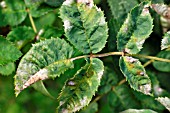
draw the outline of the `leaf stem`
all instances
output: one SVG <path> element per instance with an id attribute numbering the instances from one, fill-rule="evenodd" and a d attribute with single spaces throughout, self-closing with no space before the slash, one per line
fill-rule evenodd
<path id="1" fill-rule="evenodd" d="M 33 29 L 36 34 L 37 32 L 37 30 L 33 19 L 32 16 L 28 10 L 28 12 L 29 18 Z"/>
<path id="2" fill-rule="evenodd" d="M 144 64 L 142 65 L 145 67 L 152 63 L 153 61 L 154 63 L 154 60 L 150 60 L 148 61 Z"/>
<path id="3" fill-rule="evenodd" d="M 170 60 L 168 59 L 161 58 L 152 56 L 148 56 L 139 54 L 131 54 L 133 55 L 127 54 L 127 56 L 131 56 L 140 58 L 144 58 L 154 60 L 165 62 L 169 62 L 170 64 Z"/>
<path id="4" fill-rule="evenodd" d="M 109 52 L 107 53 L 100 54 L 86 55 L 80 56 L 73 58 L 69 59 L 72 61 L 79 59 L 91 57 L 93 58 L 100 57 L 112 56 L 117 55 L 122 55 L 123 57 L 123 55 L 127 56 L 131 56 L 141 58 L 151 59 L 150 60 L 146 65 L 145 63 L 146 66 L 150 64 L 151 63 L 156 60 L 156 61 L 169 62 L 170 64 L 170 60 L 168 59 L 161 58 L 157 57 L 144 55 L 138 54 L 124 54 L 124 52 Z"/>

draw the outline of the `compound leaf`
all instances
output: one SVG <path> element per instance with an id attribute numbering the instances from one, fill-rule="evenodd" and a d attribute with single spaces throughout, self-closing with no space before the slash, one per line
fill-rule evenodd
<path id="1" fill-rule="evenodd" d="M 0 37 L 0 65 L 5 65 L 12 62 L 16 61 L 22 54 L 13 44 L 1 36 Z"/>
<path id="2" fill-rule="evenodd" d="M 15 66 L 13 62 L 9 62 L 11 63 L 8 63 L 4 65 L 0 65 L 0 74 L 4 75 L 5 76 L 12 74 L 12 72 L 16 71 L 15 70 Z"/>
<path id="3" fill-rule="evenodd" d="M 83 3 L 75 3 L 74 0 L 68 0 L 66 1 L 65 1 L 60 9 L 60 16 L 62 19 L 64 23 L 65 30 L 65 34 L 68 39 L 75 47 L 81 51 L 86 54 L 89 53 L 96 53 L 102 50 L 103 47 L 105 46 L 107 37 L 108 37 L 108 29 L 107 24 L 105 21 L 104 15 L 102 11 L 91 3 L 87 4 Z"/>
<path id="4" fill-rule="evenodd" d="M 170 48 L 170 31 L 168 31 L 164 36 L 161 42 L 161 50 L 165 49 Z"/>
<path id="5" fill-rule="evenodd" d="M 149 109 L 139 109 L 141 110 L 133 109 L 129 109 L 121 112 L 119 113 L 158 113 L 154 111 Z"/>
<path id="6" fill-rule="evenodd" d="M 8 35 L 7 34 L 7 39 L 15 44 L 18 49 L 20 49 L 26 45 L 28 43 L 34 40 L 34 39 L 36 35 L 31 27 L 22 26 L 12 29 L 11 33 L 10 31 Z"/>
<path id="7" fill-rule="evenodd" d="M 131 54 L 135 54 L 139 52 L 142 48 L 143 44 L 147 38 L 148 38 L 152 31 L 153 25 L 153 20 L 149 12 L 148 5 L 146 2 L 144 2 L 138 5 L 133 9 L 131 11 L 128 15 L 128 16 L 125 21 L 117 35 L 117 47 L 119 51 L 124 51 Z"/>
<path id="8" fill-rule="evenodd" d="M 94 58 L 77 72 L 74 77 L 68 80 L 63 88 L 61 93 L 59 97 L 60 104 L 58 108 L 57 107 L 57 112 L 62 113 L 70 113 L 75 112 L 79 110 L 87 105 L 88 105 L 92 98 L 92 96 L 96 93 L 94 92 L 98 90 L 97 89 L 100 83 L 100 80 L 103 74 L 104 68 L 102 61 L 96 58 Z"/>
<path id="9" fill-rule="evenodd" d="M 124 57 L 121 57 L 119 63 L 120 69 L 126 78 L 130 85 L 133 89 L 143 93 L 147 95 L 150 95 L 151 87 L 151 82 L 148 76 L 145 71 L 144 67 L 142 65 L 139 60 L 131 57 L 126 56 L 122 56 Z"/>
<path id="10" fill-rule="evenodd" d="M 19 24 L 24 21 L 27 15 L 26 8 L 26 7 L 23 1 L 21 0 L 17 0 L 13 1 L 9 0 L 3 0 L 5 1 L 1 1 L 0 4 L 1 4 L 0 7 L 0 26 L 4 26 L 9 25 L 14 26 Z"/>
<path id="11" fill-rule="evenodd" d="M 48 39 L 44 41 L 42 41 L 34 45 L 33 46 L 21 60 L 21 61 L 19 64 L 15 77 L 15 92 L 17 96 L 21 91 L 37 81 L 42 80 L 49 78 L 53 78 L 58 76 L 68 69 L 72 67 L 73 67 L 73 62 L 68 58 L 71 58 L 74 53 L 72 47 L 62 39 L 56 38 L 51 38 L 53 39 Z"/>
<path id="12" fill-rule="evenodd" d="M 166 107 L 166 110 L 167 108 L 170 112 L 170 99 L 167 97 L 159 97 L 155 99 L 160 102 L 160 103 Z"/>
<path id="13" fill-rule="evenodd" d="M 170 72 L 170 63 L 157 61 L 155 61 L 154 60 L 153 65 L 157 70 L 164 72 Z M 170 51 L 169 50 L 167 51 L 160 51 L 157 56 L 157 57 L 166 59 L 170 59 Z"/>

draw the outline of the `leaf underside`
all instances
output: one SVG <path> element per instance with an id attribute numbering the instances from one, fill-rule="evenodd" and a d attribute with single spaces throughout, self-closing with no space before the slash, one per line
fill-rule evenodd
<path id="1" fill-rule="evenodd" d="M 42 80 L 49 78 L 53 78 L 58 76 L 68 69 L 73 67 L 73 62 L 68 58 L 71 58 L 74 53 L 72 47 L 62 39 L 56 38 L 51 38 L 53 39 L 48 39 L 44 41 L 42 41 L 34 45 L 33 46 L 21 60 L 21 61 L 19 64 L 15 77 L 15 92 L 17 96 L 21 91 L 37 81 Z"/>
<path id="2" fill-rule="evenodd" d="M 102 61 L 96 58 L 93 58 L 92 60 L 79 70 L 75 76 L 66 82 L 65 86 L 64 86 L 60 95 L 58 99 L 59 99 L 60 104 L 58 108 L 57 107 L 57 112 L 62 113 L 70 113 L 78 111 L 82 108 L 89 104 L 90 100 L 91 102 L 92 96 L 96 93 L 94 92 L 98 90 L 97 89 L 100 83 L 100 80 L 103 74 L 104 68 Z"/>
<path id="3" fill-rule="evenodd" d="M 160 103 L 166 107 L 166 110 L 167 108 L 170 112 L 170 98 L 166 97 L 159 97 L 155 99 L 160 102 Z"/>
<path id="4" fill-rule="evenodd" d="M 119 63 L 120 69 L 126 78 L 130 85 L 133 89 L 143 93 L 147 95 L 150 95 L 151 87 L 151 82 L 147 74 L 146 73 L 144 68 L 138 59 L 132 58 L 133 57 L 123 56 L 125 57 L 120 57 L 120 59 Z"/>
<path id="5" fill-rule="evenodd" d="M 102 11 L 98 8 L 92 4 L 89 5 L 81 3 L 75 3 L 73 0 L 72 3 L 68 3 L 68 1 L 65 1 L 60 9 L 60 16 L 62 19 L 64 23 L 65 30 L 65 34 L 69 41 L 78 49 L 82 52 L 86 54 L 91 53 L 96 53 L 102 50 L 104 47 L 105 46 L 108 35 L 108 29 L 107 24 L 105 21 L 104 15 Z"/>
<path id="6" fill-rule="evenodd" d="M 141 110 L 135 109 L 129 109 L 124 111 L 119 113 L 158 113 L 154 111 L 149 109 L 139 109 Z"/>
<path id="7" fill-rule="evenodd" d="M 135 54 L 139 52 L 142 48 L 143 44 L 147 38 L 148 38 L 152 31 L 153 25 L 153 19 L 152 19 L 150 14 L 149 11 L 147 4 L 144 2 L 138 5 L 134 8 L 131 11 L 128 15 L 128 16 L 117 35 L 117 47 L 119 51 L 124 51 L 131 54 Z"/>

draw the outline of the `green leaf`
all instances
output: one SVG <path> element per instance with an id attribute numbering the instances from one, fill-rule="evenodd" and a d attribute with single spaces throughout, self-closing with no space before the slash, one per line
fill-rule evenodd
<path id="1" fill-rule="evenodd" d="M 61 6 L 64 1 L 65 0 L 45 0 L 45 4 L 46 3 L 51 6 L 57 7 Z"/>
<path id="2" fill-rule="evenodd" d="M 54 78 L 58 76 L 68 69 L 73 67 L 73 63 L 70 59 L 74 53 L 73 50 L 73 48 L 67 43 L 63 40 L 58 38 L 51 38 L 53 39 L 48 39 L 44 41 L 42 41 L 34 45 L 33 46 L 21 60 L 18 67 L 17 72 L 15 76 L 15 92 L 17 96 L 21 91 L 37 81 L 42 80 L 49 78 Z"/>
<path id="3" fill-rule="evenodd" d="M 126 110 L 122 112 L 119 113 L 158 113 L 154 111 L 153 110 L 145 109 L 139 109 L 141 110 L 133 109 L 130 109 Z"/>
<path id="4" fill-rule="evenodd" d="M 166 107 L 166 110 L 167 108 L 170 112 L 170 98 L 166 97 L 159 97 L 155 99 L 160 102 L 160 103 Z"/>
<path id="5" fill-rule="evenodd" d="M 162 111 L 166 109 L 159 103 L 159 102 L 155 100 L 155 97 L 148 95 L 146 95 L 142 93 L 135 91 L 133 91 L 134 96 L 135 95 L 134 99 L 135 97 L 137 101 L 141 103 L 141 104 L 140 108 L 147 109 L 151 109 L 157 111 Z"/>
<path id="6" fill-rule="evenodd" d="M 104 94 L 109 92 L 107 91 L 110 91 L 112 87 L 112 86 L 116 86 L 117 85 L 119 80 L 118 77 L 117 73 L 110 67 L 106 66 L 105 65 L 104 72 L 101 82 L 100 86 L 98 90 L 98 94 L 101 94 L 99 95 Z"/>
<path id="7" fill-rule="evenodd" d="M 151 87 L 151 82 L 148 76 L 145 71 L 144 67 L 142 65 L 139 60 L 131 57 L 125 56 L 121 57 L 120 58 L 119 64 L 120 68 L 120 69 L 126 78 L 126 79 L 129 83 L 131 87 L 132 88 L 147 95 L 150 95 Z"/>
<path id="8" fill-rule="evenodd" d="M 27 15 L 26 8 L 24 2 L 21 0 L 17 0 L 13 1 L 9 0 L 4 0 L 6 1 L 1 1 L 0 4 L 1 4 L 0 7 L 0 26 L 4 26 L 9 25 L 14 26 L 19 24 L 24 21 Z"/>
<path id="9" fill-rule="evenodd" d="M 48 91 L 44 85 L 44 84 L 42 80 L 37 82 L 32 85 L 34 89 L 49 97 L 53 99 L 55 98 L 48 92 Z"/>
<path id="10" fill-rule="evenodd" d="M 161 50 L 165 49 L 170 48 L 170 31 L 169 31 L 166 33 L 165 34 L 161 42 Z"/>
<path id="11" fill-rule="evenodd" d="M 108 100 L 109 98 L 109 102 L 111 106 L 117 108 L 117 110 L 120 109 L 118 110 L 122 110 L 130 108 L 138 108 L 140 104 L 138 102 L 134 97 L 134 96 L 130 88 L 126 85 L 120 85 L 114 88 L 111 96 L 109 94 Z M 129 104 L 130 103 L 132 104 Z"/>
<path id="12" fill-rule="evenodd" d="M 54 8 L 47 6 L 49 5 L 43 4 L 45 0 L 35 0 L 37 1 L 33 0 L 25 0 L 25 3 L 26 5 L 29 9 L 29 11 L 32 17 L 36 17 L 36 18 L 44 15 L 54 10 Z"/>
<path id="13" fill-rule="evenodd" d="M 164 72 L 170 72 L 170 63 L 157 61 L 155 61 L 154 60 L 153 65 L 157 70 Z M 157 57 L 166 59 L 170 59 L 170 51 L 160 51 L 157 56 Z"/>
<path id="14" fill-rule="evenodd" d="M 1 36 L 0 37 L 0 65 L 4 65 L 12 62 L 15 62 L 22 54 L 13 44 Z"/>
<path id="15" fill-rule="evenodd" d="M 119 20 L 121 24 L 122 24 L 124 20 L 127 16 L 127 15 L 133 7 L 137 5 L 138 4 L 137 0 L 118 0 L 120 1 L 114 0 L 107 0 L 113 16 L 115 18 L 113 19 Z"/>
<path id="16" fill-rule="evenodd" d="M 131 54 L 135 54 L 139 52 L 142 48 L 143 44 L 147 38 L 148 38 L 152 31 L 153 25 L 153 20 L 150 15 L 148 7 L 149 7 L 147 3 L 144 2 L 138 5 L 133 9 L 131 11 L 128 15 L 128 16 L 117 35 L 117 47 L 119 51 L 124 51 Z"/>
<path id="17" fill-rule="evenodd" d="M 11 63 L 8 63 L 4 65 L 0 65 L 0 74 L 7 76 L 8 75 L 13 74 L 11 73 L 15 71 L 15 67 L 14 63 L 10 62 Z"/>
<path id="18" fill-rule="evenodd" d="M 93 102 L 91 103 L 84 109 L 79 112 L 80 113 L 96 113 L 98 110 L 98 103 L 97 102 Z"/>
<path id="19" fill-rule="evenodd" d="M 93 95 L 94 95 L 97 90 L 100 83 L 100 80 L 103 74 L 104 68 L 102 61 L 96 58 L 93 58 L 92 60 L 83 67 L 76 73 L 74 77 L 68 80 L 63 88 L 61 93 L 59 97 L 60 104 L 58 108 L 57 107 L 57 112 L 62 113 L 70 113 L 75 112 L 79 110 L 87 105 L 88 105 L 91 100 Z"/>
<path id="20" fill-rule="evenodd" d="M 26 45 L 28 43 L 34 40 L 34 39 L 36 35 L 31 27 L 21 26 L 13 29 L 12 29 L 11 33 L 10 31 L 8 35 L 7 34 L 7 39 L 15 44 L 15 46 L 19 49 L 20 49 Z"/>
<path id="21" fill-rule="evenodd" d="M 76 3 L 73 1 L 69 2 L 69 0 L 67 1 L 65 1 L 60 9 L 60 16 L 62 19 L 64 23 L 65 30 L 65 34 L 69 41 L 78 49 L 82 52 L 86 54 L 89 53 L 96 53 L 102 50 L 104 47 L 105 46 L 108 35 L 108 29 L 107 24 L 105 21 L 104 15 L 102 11 L 94 5 L 90 3 L 90 5 L 82 3 Z"/>
<path id="22" fill-rule="evenodd" d="M 60 30 L 54 27 L 47 26 L 45 27 L 39 31 L 40 35 L 40 38 L 43 39 L 50 39 L 52 37 L 61 37 L 64 33 L 64 31 L 62 30 Z"/>

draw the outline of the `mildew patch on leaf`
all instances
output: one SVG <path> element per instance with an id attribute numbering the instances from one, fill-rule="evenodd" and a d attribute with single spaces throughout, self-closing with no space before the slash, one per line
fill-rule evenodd
<path id="1" fill-rule="evenodd" d="M 15 76 L 15 92 L 17 96 L 21 91 L 29 86 L 34 83 L 40 80 L 44 80 L 48 78 L 54 78 L 58 76 L 64 72 L 68 69 L 73 67 L 74 66 L 72 61 L 70 60 L 69 60 L 72 56 L 74 54 L 73 49 L 70 45 L 63 40 L 58 38 L 51 38 L 53 39 L 49 39 L 45 40 L 33 45 L 33 46 L 27 54 L 22 58 L 20 63 L 19 64 L 16 75 Z"/>
<path id="2" fill-rule="evenodd" d="M 170 111 L 170 98 L 166 97 L 159 97 L 155 99 L 158 101 L 163 105 Z"/>
<path id="3" fill-rule="evenodd" d="M 133 89 L 143 93 L 147 95 L 150 95 L 151 91 L 151 82 L 144 68 L 141 63 L 140 63 L 138 59 L 132 58 L 133 57 L 123 56 L 125 57 L 121 57 L 119 63 L 120 68 L 122 72 L 126 78 L 126 79 L 129 83 L 130 85 Z"/>
<path id="4" fill-rule="evenodd" d="M 95 93 L 95 91 L 97 91 L 104 69 L 104 67 L 102 61 L 96 58 L 92 58 L 90 62 L 86 62 L 88 63 L 78 71 L 73 78 L 69 79 L 66 83 L 62 90 L 58 99 L 59 99 L 60 103 L 59 107 L 57 108 L 57 112 L 60 113 L 70 113 L 78 111 L 87 105 L 88 105 L 92 98 Z"/>

